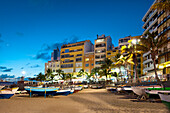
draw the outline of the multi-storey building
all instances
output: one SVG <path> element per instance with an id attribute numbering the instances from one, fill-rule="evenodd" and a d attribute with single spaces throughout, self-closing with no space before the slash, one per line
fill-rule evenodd
<path id="1" fill-rule="evenodd" d="M 93 51 L 93 45 L 90 40 L 87 40 L 83 41 L 70 44 L 66 44 L 62 46 L 61 47 L 60 60 L 61 70 L 62 70 L 66 73 L 74 73 L 76 75 L 82 68 L 83 70 L 85 65 L 84 62 L 84 57 L 87 52 L 89 52 Z"/>
<path id="2" fill-rule="evenodd" d="M 154 33 L 153 32 L 157 34 L 158 34 L 158 28 L 157 30 L 158 22 L 158 12 L 157 10 L 153 10 L 152 11 L 151 6 L 144 16 L 142 20 L 144 23 L 143 27 L 144 29 L 143 36 L 146 36 L 147 38 L 147 32 L 149 31 L 150 33 Z M 152 61 L 150 52 L 147 52 L 143 54 L 143 61 L 144 59 L 143 64 L 144 67 L 143 72 L 144 74 L 149 77 L 154 77 L 155 74 L 154 71 L 153 61 Z M 158 75 L 161 75 L 160 71 L 159 73 L 158 71 Z M 155 0 L 153 4 L 152 5 L 157 1 Z M 157 38 L 157 37 L 158 36 L 154 37 Z"/>
<path id="3" fill-rule="evenodd" d="M 51 69 L 54 75 L 56 72 L 56 70 L 60 69 L 60 61 L 56 60 L 52 60 L 54 61 L 48 61 L 48 63 L 45 63 L 45 74 L 49 68 L 50 69 Z"/>
<path id="4" fill-rule="evenodd" d="M 90 74 L 92 70 L 94 67 L 94 50 L 93 52 L 89 52 L 85 53 L 84 60 L 84 71 Z"/>
<path id="5" fill-rule="evenodd" d="M 106 36 L 105 38 L 105 35 L 99 36 L 97 34 L 97 39 L 95 40 L 94 51 L 94 60 L 95 64 L 94 62 L 94 67 L 100 67 L 103 61 L 106 57 L 106 55 L 107 51 L 112 50 L 112 46 L 113 46 L 111 37 L 110 36 Z"/>
<path id="6" fill-rule="evenodd" d="M 158 37 L 162 38 L 166 38 L 167 40 L 167 44 L 161 46 L 163 47 L 159 50 L 158 56 L 158 60 L 159 68 L 162 72 L 162 75 L 164 75 L 159 77 L 163 80 L 165 80 L 170 79 L 170 30 L 169 32 L 170 28 L 170 14 L 169 16 L 170 12 L 168 11 L 167 11 L 159 9 L 158 12 L 158 18 L 157 16 L 158 22 L 158 27 L 157 25 L 158 33 Z M 163 0 L 157 0 L 157 2 L 161 2 Z"/>

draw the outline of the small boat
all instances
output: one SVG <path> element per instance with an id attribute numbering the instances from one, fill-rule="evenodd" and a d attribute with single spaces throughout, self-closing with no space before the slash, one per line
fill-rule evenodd
<path id="1" fill-rule="evenodd" d="M 54 95 L 65 95 L 66 96 L 70 94 L 71 92 L 71 90 L 69 89 L 65 89 L 67 90 L 60 90 L 56 91 L 56 94 Z"/>
<path id="2" fill-rule="evenodd" d="M 116 88 L 117 92 L 118 92 L 122 91 L 122 87 L 118 87 Z"/>
<path id="3" fill-rule="evenodd" d="M 106 87 L 106 90 L 109 91 L 113 92 L 117 91 L 116 88 L 117 87 Z"/>
<path id="4" fill-rule="evenodd" d="M 76 87 L 74 87 L 74 93 L 82 90 L 82 87 L 80 86 Z"/>
<path id="5" fill-rule="evenodd" d="M 99 85 L 95 84 L 97 85 L 92 85 L 91 88 L 94 89 L 101 89 L 102 87 L 102 85 Z"/>
<path id="6" fill-rule="evenodd" d="M 169 93 L 162 92 L 158 92 L 159 95 L 161 100 L 168 108 L 169 110 L 170 108 L 170 90 Z"/>
<path id="7" fill-rule="evenodd" d="M 88 88 L 88 85 L 83 85 L 83 88 L 86 89 Z"/>
<path id="8" fill-rule="evenodd" d="M 146 94 L 148 94 L 149 98 L 159 98 L 158 92 L 161 93 L 169 93 L 170 91 L 170 87 L 167 87 L 163 88 L 149 88 L 145 89 Z"/>
<path id="9" fill-rule="evenodd" d="M 70 92 L 70 94 L 73 94 L 74 93 L 74 89 L 71 89 Z"/>
<path id="10" fill-rule="evenodd" d="M 4 87 L 6 86 L 0 86 L 0 90 Z"/>
<path id="11" fill-rule="evenodd" d="M 145 89 L 150 88 L 161 88 L 161 86 L 157 85 L 152 85 L 150 86 L 134 86 L 132 87 L 132 91 L 137 95 L 139 96 L 146 95 L 145 90 Z"/>
<path id="12" fill-rule="evenodd" d="M 128 92 L 132 92 L 132 90 L 131 86 L 123 86 L 122 90 Z"/>
<path id="13" fill-rule="evenodd" d="M 44 88 L 30 87 L 27 86 L 23 88 L 25 88 L 25 89 L 30 95 L 35 94 L 40 95 L 38 96 L 49 95 L 55 95 L 57 90 L 60 88 L 51 87 L 53 88 L 50 87 Z"/>
<path id="14" fill-rule="evenodd" d="M 13 88 L 0 90 L 0 99 L 8 99 L 14 95 L 19 88 L 20 87 L 15 87 L 17 88 Z"/>

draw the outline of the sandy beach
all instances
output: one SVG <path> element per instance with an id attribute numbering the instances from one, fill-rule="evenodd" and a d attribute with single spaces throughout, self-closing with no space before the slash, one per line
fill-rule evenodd
<path id="1" fill-rule="evenodd" d="M 126 113 L 124 112 L 133 113 L 162 113 L 168 113 L 168 110 L 164 104 L 160 102 L 154 102 L 156 103 L 148 102 L 139 102 L 134 98 L 130 96 L 126 95 L 117 95 L 113 93 L 105 91 L 107 90 L 105 89 L 85 89 L 75 94 L 74 94 L 66 96 L 57 96 L 45 98 L 41 97 L 34 97 L 30 98 L 28 94 L 22 95 L 16 95 L 10 99 L 1 99 L 0 102 L 0 113 Z"/>

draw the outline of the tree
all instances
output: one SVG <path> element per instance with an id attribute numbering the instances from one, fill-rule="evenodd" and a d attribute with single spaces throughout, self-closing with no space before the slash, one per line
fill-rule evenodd
<path id="1" fill-rule="evenodd" d="M 44 74 L 40 73 L 36 76 L 36 80 L 38 81 L 42 81 L 41 82 L 46 80 L 46 78 Z"/>
<path id="2" fill-rule="evenodd" d="M 160 80 L 157 73 L 156 62 L 156 58 L 158 55 L 158 51 L 162 46 L 163 45 L 167 43 L 167 41 L 168 43 L 167 38 L 161 37 L 155 38 L 155 36 L 158 36 L 154 33 L 151 34 L 150 32 L 147 32 L 148 37 L 143 36 L 140 40 L 140 44 L 137 44 L 136 49 L 141 51 L 145 53 L 146 52 L 150 52 L 152 61 L 153 61 L 154 68 L 155 74 L 157 81 L 161 81 Z"/>
<path id="3" fill-rule="evenodd" d="M 95 75 L 95 78 L 97 82 L 97 73 L 99 73 L 100 68 L 98 67 L 96 67 L 92 69 L 92 74 Z"/>
<path id="4" fill-rule="evenodd" d="M 51 74 L 53 77 L 52 73 L 53 73 L 51 69 L 47 69 L 46 74 L 45 73 L 46 78 L 50 78 Z"/>
<path id="5" fill-rule="evenodd" d="M 137 82 L 140 82 L 140 80 L 139 80 L 138 72 L 137 72 L 137 65 L 138 65 L 138 62 L 137 62 L 137 54 L 139 54 L 141 52 L 137 51 L 137 49 L 136 49 L 136 44 L 133 44 L 131 42 L 128 47 L 125 46 L 121 48 L 121 52 L 124 53 L 126 52 L 127 57 L 130 57 L 133 58 L 134 66 L 135 66 L 135 81 L 137 77 Z M 136 82 L 136 81 L 135 82 Z"/>
<path id="6" fill-rule="evenodd" d="M 59 69 L 57 70 L 56 71 L 60 78 L 61 77 L 62 78 L 61 74 L 65 72 L 60 69 Z"/>
<path id="7" fill-rule="evenodd" d="M 119 52 L 118 54 L 116 54 L 113 60 L 115 62 L 113 66 L 114 67 L 118 67 L 120 72 L 119 73 L 120 75 L 121 71 L 121 66 L 123 66 L 123 62 L 124 61 L 120 60 L 122 56 L 121 55 Z"/>
<path id="8" fill-rule="evenodd" d="M 72 81 L 73 77 L 74 74 L 72 73 L 67 73 L 67 77 L 65 77 L 70 79 L 70 83 Z"/>
<path id="9" fill-rule="evenodd" d="M 162 0 L 158 1 L 150 7 L 152 8 L 150 9 L 156 10 L 154 9 L 161 10 L 170 11 L 170 0 Z"/>
<path id="10" fill-rule="evenodd" d="M 84 72 L 85 74 L 84 69 L 80 69 L 78 73 L 79 78 L 80 77 L 83 76 L 84 78 Z"/>
<path id="11" fill-rule="evenodd" d="M 112 63 L 113 63 L 110 59 L 106 58 L 105 57 L 103 64 L 102 63 L 101 68 L 103 71 L 104 76 L 105 75 L 107 81 L 107 76 L 110 74 L 111 70 Z"/>
<path id="12" fill-rule="evenodd" d="M 61 77 L 62 80 L 66 80 L 67 78 L 67 77 L 66 73 L 62 72 L 60 77 Z"/>

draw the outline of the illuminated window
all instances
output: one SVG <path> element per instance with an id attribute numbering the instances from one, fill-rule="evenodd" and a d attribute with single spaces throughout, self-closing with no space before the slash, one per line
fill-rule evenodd
<path id="1" fill-rule="evenodd" d="M 89 58 L 86 58 L 85 61 L 89 61 Z"/>

